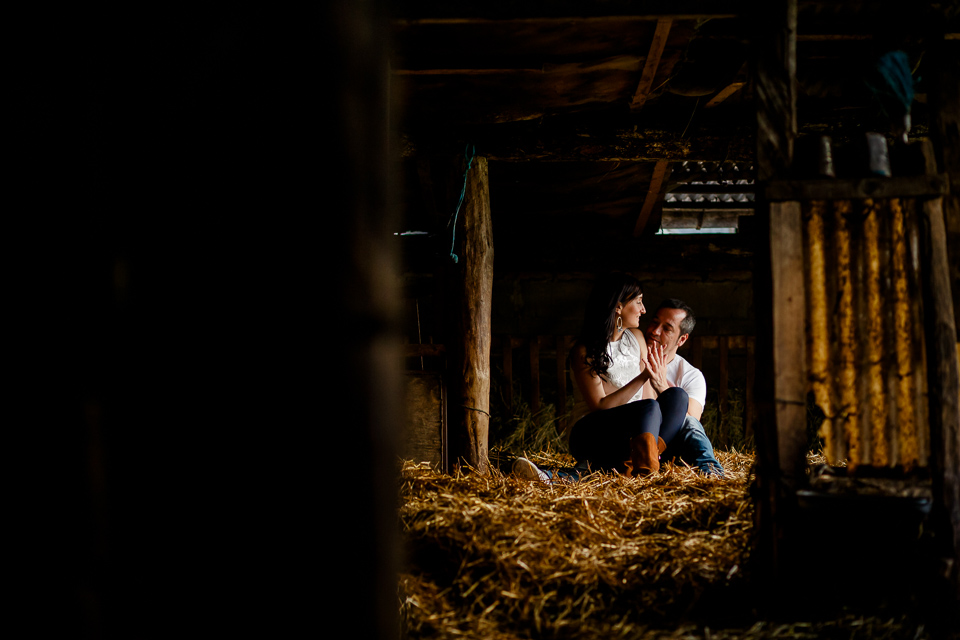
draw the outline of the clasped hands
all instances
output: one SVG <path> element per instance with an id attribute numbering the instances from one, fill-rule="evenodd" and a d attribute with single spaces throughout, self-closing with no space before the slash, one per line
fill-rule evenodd
<path id="1" fill-rule="evenodd" d="M 654 342 L 648 350 L 647 355 L 643 360 L 646 367 L 651 385 L 658 395 L 672 386 L 666 379 L 665 349 L 660 343 Z"/>

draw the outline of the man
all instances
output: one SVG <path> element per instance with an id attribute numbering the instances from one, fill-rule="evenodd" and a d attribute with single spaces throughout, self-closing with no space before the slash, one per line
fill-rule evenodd
<path id="1" fill-rule="evenodd" d="M 658 394 L 670 387 L 678 386 L 686 391 L 689 397 L 689 404 L 686 419 L 680 431 L 663 455 L 664 459 L 679 456 L 707 475 L 723 475 L 723 469 L 715 457 L 713 448 L 700 421 L 706 397 L 706 383 L 703 374 L 677 353 L 677 349 L 688 340 L 696 322 L 693 310 L 683 301 L 676 299 L 667 299 L 662 302 L 647 327 L 645 333 L 648 350 L 655 362 L 659 360 L 661 367 L 651 366 L 651 385 Z"/>

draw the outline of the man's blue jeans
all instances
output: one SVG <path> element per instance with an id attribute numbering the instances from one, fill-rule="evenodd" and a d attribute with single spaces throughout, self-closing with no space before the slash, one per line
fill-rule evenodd
<path id="1" fill-rule="evenodd" d="M 661 458 L 665 460 L 675 457 L 679 457 L 688 464 L 696 468 L 705 475 L 716 475 L 722 477 L 724 472 L 722 467 L 715 457 L 713 447 L 701 423 L 688 414 L 679 432 Z"/>

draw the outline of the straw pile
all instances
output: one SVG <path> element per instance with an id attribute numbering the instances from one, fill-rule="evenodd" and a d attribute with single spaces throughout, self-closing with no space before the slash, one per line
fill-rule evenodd
<path id="1" fill-rule="evenodd" d="M 578 483 L 549 485 L 526 481 L 496 472 L 488 477 L 470 473 L 448 476 L 407 463 L 402 470 L 400 524 L 407 554 L 406 571 L 401 574 L 399 589 L 403 638 L 520 638 L 810 638 L 833 636 L 864 638 L 922 637 L 921 630 L 903 620 L 860 618 L 813 623 L 757 622 L 751 611 L 746 565 L 751 542 L 753 507 L 747 492 L 754 457 L 736 452 L 716 452 L 728 475 L 725 479 L 704 478 L 689 469 L 672 466 L 650 479 L 632 479 L 617 475 L 595 474 Z M 547 467 L 565 464 L 568 459 L 536 460 Z"/>

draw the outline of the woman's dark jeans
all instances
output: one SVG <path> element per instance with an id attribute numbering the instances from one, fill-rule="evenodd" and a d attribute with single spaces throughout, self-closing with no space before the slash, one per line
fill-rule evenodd
<path id="1" fill-rule="evenodd" d="M 628 403 L 614 408 L 594 411 L 581 419 L 573 426 L 570 441 L 570 453 L 581 463 L 589 461 L 592 470 L 625 470 L 624 461 L 631 457 L 630 441 L 642 433 L 650 433 L 663 439 L 669 445 L 681 430 L 688 407 L 688 394 L 677 386 L 663 392 L 656 400 L 650 399 Z"/>

